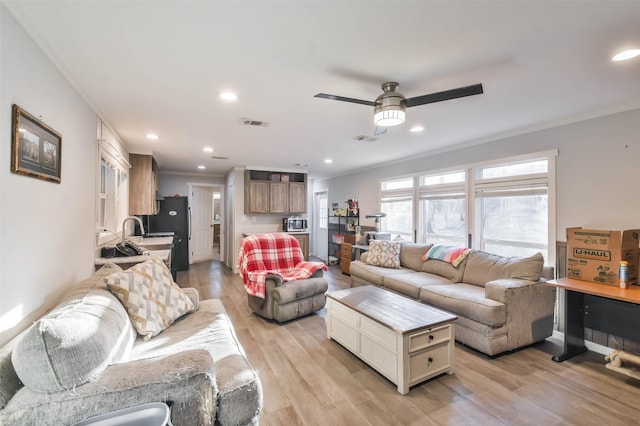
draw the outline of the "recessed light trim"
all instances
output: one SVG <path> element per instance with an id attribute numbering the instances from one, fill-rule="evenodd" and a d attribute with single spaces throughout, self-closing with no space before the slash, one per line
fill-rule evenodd
<path id="1" fill-rule="evenodd" d="M 160 136 L 154 133 L 148 133 L 144 136 L 148 139 L 151 140 L 159 140 L 160 138 Z"/>
<path id="2" fill-rule="evenodd" d="M 612 61 L 616 62 L 629 60 L 634 58 L 640 56 L 640 49 L 629 49 L 619 53 L 612 57 Z"/>
<path id="3" fill-rule="evenodd" d="M 203 152 L 208 153 L 213 153 L 214 151 L 214 149 L 210 147 L 204 147 L 203 150 Z"/>
<path id="4" fill-rule="evenodd" d="M 410 128 L 410 132 L 415 133 L 419 133 L 423 131 L 424 131 L 424 127 L 420 125 L 416 125 Z"/>
<path id="5" fill-rule="evenodd" d="M 229 101 L 236 101 L 238 98 L 237 94 L 235 92 L 229 91 L 224 91 L 220 93 L 220 97 L 222 100 Z"/>
<path id="6" fill-rule="evenodd" d="M 327 164 L 332 164 L 333 162 L 334 161 L 330 158 L 328 158 L 324 160 L 324 163 Z"/>
<path id="7" fill-rule="evenodd" d="M 199 165 L 196 167 L 200 170 L 204 170 L 207 168 L 203 165 Z"/>

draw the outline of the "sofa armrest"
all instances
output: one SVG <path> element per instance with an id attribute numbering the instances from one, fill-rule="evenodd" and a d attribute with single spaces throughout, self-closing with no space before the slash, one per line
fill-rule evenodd
<path id="1" fill-rule="evenodd" d="M 535 282 L 527 280 L 517 279 L 499 279 L 485 283 L 485 296 L 490 299 L 503 303 L 508 303 L 509 290 L 515 291 L 535 285 L 546 285 L 542 282 Z"/>
<path id="2" fill-rule="evenodd" d="M 97 380 L 77 387 L 72 391 L 49 393 L 36 393 L 27 388 L 23 388 L 0 413 L 0 424 L 36 424 L 43 425 L 72 424 L 91 417 L 149 402 L 172 402 L 172 424 L 190 424 L 213 425 L 215 419 L 217 390 L 213 358 L 207 350 L 197 349 L 184 351 L 166 356 L 136 360 L 109 366 Z"/>
<path id="3" fill-rule="evenodd" d="M 187 288 L 182 288 L 182 290 L 191 300 L 194 304 L 195 308 L 195 310 L 198 310 L 199 306 L 199 293 L 197 289 L 196 288 L 186 287 Z"/>
<path id="4" fill-rule="evenodd" d="M 270 280 L 271 281 L 272 281 L 274 287 L 279 287 L 283 285 L 285 283 L 280 275 L 274 274 L 267 274 L 266 277 L 266 284 L 268 285 Z M 323 277 L 323 269 L 319 269 L 315 271 L 314 272 L 309 278 L 316 278 Z"/>
<path id="5" fill-rule="evenodd" d="M 281 286 L 284 282 L 281 276 L 276 274 L 267 274 L 265 280 L 266 278 L 266 286 L 270 285 L 269 284 L 269 281 L 271 281 L 273 286 L 277 287 Z"/>
<path id="6" fill-rule="evenodd" d="M 485 294 L 487 298 L 504 303 L 506 311 L 506 318 L 507 334 L 510 347 L 515 348 L 543 340 L 551 335 L 553 331 L 554 310 L 556 295 L 556 289 L 548 284 L 543 280 L 537 281 L 514 279 L 500 279 L 485 283 Z"/>

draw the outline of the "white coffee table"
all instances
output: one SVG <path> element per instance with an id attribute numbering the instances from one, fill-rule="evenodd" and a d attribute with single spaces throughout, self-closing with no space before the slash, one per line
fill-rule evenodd
<path id="1" fill-rule="evenodd" d="M 338 342 L 395 384 L 399 392 L 404 395 L 408 393 L 410 387 L 414 385 L 443 373 L 453 374 L 454 354 L 454 322 L 457 316 L 374 286 L 365 286 L 329 292 L 327 294 L 328 320 L 327 337 Z"/>

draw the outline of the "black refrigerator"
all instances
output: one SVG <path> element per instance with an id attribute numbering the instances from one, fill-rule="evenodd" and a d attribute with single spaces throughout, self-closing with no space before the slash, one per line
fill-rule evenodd
<path id="1" fill-rule="evenodd" d="M 174 245 L 172 253 L 172 269 L 179 271 L 189 270 L 189 253 L 190 225 L 191 213 L 188 204 L 188 197 L 164 197 L 164 199 L 159 201 L 159 214 L 148 216 L 148 228 L 147 233 L 158 234 L 169 232 L 174 232 Z"/>

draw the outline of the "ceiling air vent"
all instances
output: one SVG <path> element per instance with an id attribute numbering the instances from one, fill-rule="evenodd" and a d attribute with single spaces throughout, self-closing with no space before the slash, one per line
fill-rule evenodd
<path id="1" fill-rule="evenodd" d="M 228 157 L 222 156 L 211 156 L 211 159 L 218 160 L 228 160 Z"/>
<path id="2" fill-rule="evenodd" d="M 241 120 L 242 124 L 248 126 L 266 127 L 270 124 L 268 122 L 250 119 L 246 118 L 242 118 Z"/>

